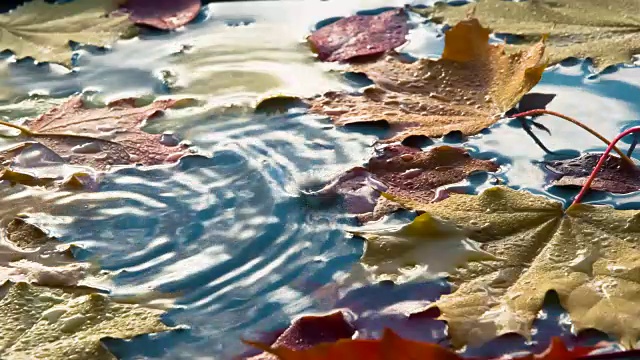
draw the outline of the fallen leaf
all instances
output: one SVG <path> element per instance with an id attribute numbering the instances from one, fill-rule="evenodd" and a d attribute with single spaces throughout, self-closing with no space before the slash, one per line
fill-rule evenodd
<path id="1" fill-rule="evenodd" d="M 417 198 L 424 202 L 430 202 L 436 200 L 436 190 L 442 186 L 459 182 L 465 179 L 472 173 L 482 171 L 495 171 L 499 168 L 495 163 L 489 160 L 481 160 L 472 158 L 464 149 L 447 146 L 436 147 L 427 151 L 400 145 L 391 145 L 382 149 L 379 155 L 371 159 L 364 168 L 360 167 L 354 168 L 337 178 L 334 182 L 318 192 L 323 194 L 331 191 L 344 196 L 347 210 L 351 213 L 358 214 L 358 219 L 362 222 L 376 220 L 400 208 L 400 205 L 380 196 L 382 192 L 394 195 Z"/>
<path id="2" fill-rule="evenodd" d="M 536 42 L 543 34 L 548 36 L 547 52 L 551 63 L 556 63 L 569 57 L 592 58 L 596 68 L 601 70 L 611 65 L 631 62 L 633 55 L 640 53 L 640 19 L 637 15 L 640 11 L 640 0 L 626 0 L 610 2 L 598 0 L 546 0 L 526 1 L 480 0 L 464 6 L 449 6 L 444 3 L 440 3 L 433 7 L 418 11 L 427 15 L 434 20 L 454 24 L 466 18 L 468 12 L 473 11 L 474 16 L 497 33 L 510 34 L 518 36 L 517 46 L 508 46 L 512 49 L 518 49 L 522 46 Z"/>
<path id="3" fill-rule="evenodd" d="M 640 170 L 637 168 L 632 168 L 618 157 L 609 155 L 602 168 L 591 185 L 589 189 L 600 191 L 605 191 L 624 194 L 640 190 Z M 545 167 L 559 177 L 551 183 L 556 186 L 567 186 L 582 187 L 603 154 L 585 154 L 577 158 L 555 161 L 546 162 Z"/>
<path id="4" fill-rule="evenodd" d="M 412 63 L 405 63 L 397 57 L 390 56 L 374 63 L 357 65 L 352 70 L 365 73 L 375 84 L 360 95 L 337 92 L 331 92 L 306 100 L 311 104 L 310 112 L 330 116 L 337 125 L 344 125 L 385 120 L 396 135 L 384 142 L 402 141 L 411 136 L 424 136 L 433 137 L 442 136 L 454 131 L 459 131 L 466 135 L 476 134 L 499 120 L 502 114 L 513 107 L 540 79 L 546 65 L 542 60 L 544 45 L 542 41 L 524 51 L 506 55 L 503 44 L 488 44 L 490 30 L 482 27 L 476 18 L 462 21 L 445 33 L 445 48 L 440 60 L 422 59 Z"/>
<path id="5" fill-rule="evenodd" d="M 179 140 L 172 135 L 147 133 L 142 130 L 144 123 L 165 110 L 179 104 L 181 100 L 159 100 L 142 107 L 135 107 L 135 99 L 124 99 L 115 101 L 102 108 L 91 108 L 85 106 L 82 98 L 78 96 L 32 120 L 26 122 L 27 129 L 22 133 L 26 144 L 18 153 L 36 142 L 51 150 L 70 164 L 90 167 L 100 171 L 108 170 L 111 166 L 120 165 L 142 164 L 147 166 L 175 162 L 181 157 L 189 154 L 185 146 L 179 144 Z"/>
<path id="6" fill-rule="evenodd" d="M 346 338 L 351 338 L 355 331 L 353 327 L 345 318 L 342 312 L 338 311 L 327 315 L 313 316 L 310 315 L 301 317 L 293 322 L 276 340 L 271 346 L 273 348 L 286 348 L 294 350 L 302 350 L 307 349 L 322 343 L 331 343 Z M 265 359 L 277 359 L 277 357 L 267 352 L 250 358 L 253 360 Z"/>
<path id="7" fill-rule="evenodd" d="M 59 63 L 67 66 L 71 66 L 72 51 L 69 45 L 69 41 L 98 46 L 108 46 L 130 30 L 131 24 L 127 16 L 114 14 L 108 15 L 117 8 L 114 0 L 73 1 L 62 4 L 49 4 L 42 0 L 34 0 L 23 5 L 9 13 L 0 15 L 0 49 L 13 51 L 17 58 L 31 57 L 38 61 Z"/>
<path id="8" fill-rule="evenodd" d="M 159 29 L 168 30 L 175 29 L 187 24 L 197 16 L 201 7 L 201 0 L 127 0 L 121 8 L 131 13 L 130 18 L 134 23 L 148 25 Z"/>
<path id="9" fill-rule="evenodd" d="M 332 343 L 320 344 L 308 349 L 300 350 L 295 350 L 283 347 L 273 348 L 259 344 L 249 342 L 249 344 L 266 350 L 275 355 L 281 360 L 324 360 L 334 359 L 338 360 L 357 359 L 377 360 L 390 359 L 459 360 L 463 359 L 451 351 L 438 345 L 402 339 L 391 330 L 386 330 L 381 340 L 358 340 L 345 339 Z"/>
<path id="10" fill-rule="evenodd" d="M 0 284 L 7 281 L 16 282 L 28 282 L 40 285 L 60 287 L 65 286 L 96 286 L 100 284 L 104 284 L 104 280 L 97 277 L 98 272 L 95 266 L 85 262 L 77 262 L 74 258 L 70 247 L 49 236 L 39 228 L 20 218 L 15 218 L 3 228 L 5 241 L 0 243 Z"/>
<path id="11" fill-rule="evenodd" d="M 367 235 L 368 246 L 364 258 L 369 260 L 370 266 L 377 266 L 378 276 L 396 276 L 401 269 L 387 264 L 408 265 L 408 260 L 416 261 L 414 266 L 428 267 L 435 255 L 421 252 L 426 243 L 472 241 L 480 246 L 478 250 L 494 256 L 496 260 L 469 261 L 456 269 L 449 269 L 449 280 L 455 288 L 451 295 L 446 295 L 432 305 L 441 311 L 441 319 L 447 321 L 452 344 L 458 348 L 466 344 L 479 344 L 502 334 L 515 333 L 528 337 L 532 323 L 541 308 L 546 292 L 555 290 L 563 307 L 570 315 L 575 331 L 593 328 L 620 338 L 624 346 L 634 345 L 640 334 L 640 302 L 637 295 L 640 291 L 640 249 L 640 210 L 616 210 L 611 207 L 582 204 L 575 205 L 563 212 L 561 203 L 525 192 L 502 187 L 493 187 L 477 195 L 452 194 L 449 198 L 437 203 L 425 203 L 397 197 L 392 199 L 407 207 L 426 212 L 388 242 L 379 234 Z M 367 255 L 371 246 L 381 250 L 375 258 Z M 444 233 L 443 228 L 451 229 L 451 235 Z"/>
<path id="12" fill-rule="evenodd" d="M 509 116 L 528 111 L 542 109 L 546 109 L 547 105 L 555 98 L 556 94 L 538 93 L 528 93 L 524 95 L 516 106 L 510 110 L 506 112 L 505 116 Z"/>
<path id="13" fill-rule="evenodd" d="M 408 17 L 404 9 L 394 9 L 375 15 L 357 15 L 344 18 L 313 32 L 308 39 L 314 51 L 318 54 L 318 58 L 323 61 L 346 61 L 358 57 L 378 55 L 395 48 L 405 43 L 408 30 Z"/>
<path id="14" fill-rule="evenodd" d="M 116 303 L 103 294 L 94 293 L 78 290 L 38 287 L 24 283 L 11 284 L 8 292 L 0 302 L 0 315 L 3 319 L 0 329 L 0 356 L 4 359 L 45 359 L 56 360 L 79 359 L 111 360 L 115 358 L 99 340 L 105 338 L 128 339 L 139 335 L 172 330 L 162 323 L 159 318 L 163 311 L 146 308 L 134 305 Z"/>

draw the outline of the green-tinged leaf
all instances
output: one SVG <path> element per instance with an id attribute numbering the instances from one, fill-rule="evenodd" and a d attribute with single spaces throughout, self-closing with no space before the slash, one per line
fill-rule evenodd
<path id="1" fill-rule="evenodd" d="M 0 324 L 0 358 L 9 360 L 36 359 L 58 360 L 81 359 L 103 360 L 115 358 L 99 340 L 107 337 L 122 339 L 128 339 L 139 335 L 172 330 L 161 322 L 159 318 L 163 311 L 133 305 L 116 303 L 103 294 L 91 293 L 84 290 L 67 290 L 39 287 L 23 283 L 11 284 L 7 294 L 0 302 L 0 315 L 4 321 Z"/>
<path id="2" fill-rule="evenodd" d="M 0 48 L 4 50 L 8 49 L 15 53 L 17 58 L 31 57 L 40 62 L 52 62 L 70 66 L 72 52 L 68 42 L 72 41 L 88 45 L 103 46 L 110 45 L 128 31 L 132 24 L 126 14 L 111 14 L 117 7 L 117 3 L 112 0 L 105 0 L 73 1 L 62 4 L 49 4 L 42 0 L 37 0 L 27 3 L 8 13 L 0 15 Z"/>
<path id="3" fill-rule="evenodd" d="M 640 53 L 640 0 L 619 0 L 613 1 L 591 0 L 541 0 L 516 2 L 499 0 L 480 0 L 464 6 L 451 6 L 441 3 L 433 8 L 419 10 L 437 21 L 443 21 L 451 25 L 466 18 L 470 11 L 485 25 L 491 28 L 494 32 L 517 35 L 519 39 L 516 45 L 526 45 L 534 43 L 544 34 L 548 34 L 547 51 L 552 64 L 569 57 L 592 58 L 596 67 L 602 69 L 610 65 L 630 62 L 633 55 Z M 514 49 L 520 46 L 509 46 Z"/>
<path id="4" fill-rule="evenodd" d="M 564 214 L 560 203 L 522 191 L 517 191 L 504 187 L 493 187 L 478 195 L 452 194 L 450 198 L 436 203 L 422 203 L 399 197 L 392 198 L 403 205 L 426 213 L 408 227 L 418 231 L 403 230 L 391 240 L 376 246 L 388 255 L 373 257 L 365 253 L 364 259 L 372 266 L 376 265 L 388 276 L 395 276 L 400 269 L 387 266 L 392 263 L 404 265 L 410 260 L 427 269 L 431 262 L 437 264 L 440 259 L 433 260 L 434 255 L 424 251 L 426 241 L 448 241 L 457 244 L 466 237 L 485 252 L 498 259 L 469 262 L 449 273 L 454 290 L 452 294 L 444 296 L 432 306 L 440 308 L 442 319 L 447 321 L 452 342 L 457 347 L 470 343 L 477 344 L 506 333 L 514 332 L 528 337 L 534 320 L 548 291 L 556 290 L 562 306 L 569 312 L 575 330 L 594 328 L 620 338 L 625 345 L 633 345 L 640 335 L 640 256 L 640 210 L 616 210 L 608 206 L 579 205 L 570 207 Z M 431 221 L 456 230 L 450 235 L 432 226 Z M 419 223 L 428 220 L 427 227 Z"/>

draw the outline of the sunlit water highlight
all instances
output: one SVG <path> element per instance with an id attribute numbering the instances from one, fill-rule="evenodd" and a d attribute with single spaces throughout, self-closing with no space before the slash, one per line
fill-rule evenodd
<path id="1" fill-rule="evenodd" d="M 206 103 L 202 107 L 172 110 L 147 129 L 153 132 L 172 130 L 210 156 L 185 158 L 174 167 L 130 168 L 105 175 L 97 192 L 59 193 L 3 186 L 3 216 L 26 212 L 63 240 L 81 245 L 80 257 L 96 258 L 104 268 L 118 273 L 114 294 L 133 294 L 152 289 L 176 295 L 178 306 L 165 317 L 169 323 L 188 325 L 191 330 L 146 337 L 129 342 L 108 341 L 110 348 L 124 359 L 227 359 L 246 350 L 239 338 L 258 338 L 271 331 L 285 327 L 296 316 L 343 306 L 361 306 L 356 315 L 364 325 L 376 323 L 375 310 L 395 302 L 432 300 L 446 288 L 442 283 L 403 285 L 393 290 L 375 287 L 349 291 L 327 290 L 327 286 L 349 271 L 362 253 L 363 242 L 351 239 L 342 229 L 354 225 L 337 204 L 326 204 L 304 195 L 304 190 L 314 189 L 341 171 L 362 163 L 373 154 L 372 144 L 385 130 L 337 129 L 324 119 L 297 112 L 271 117 L 255 115 L 246 107 L 271 94 L 311 95 L 330 89 L 358 90 L 359 83 L 342 77 L 339 66 L 316 63 L 304 43 L 304 36 L 320 21 L 382 6 L 404 5 L 404 1 L 334 1 L 322 2 L 241 2 L 209 4 L 196 23 L 172 34 L 145 34 L 135 39 L 119 42 L 110 51 L 81 48 L 72 73 L 57 66 L 23 61 L 8 65 L 13 92 L 63 97 L 77 92 L 94 93 L 103 101 L 129 96 L 197 96 Z M 604 145 L 572 125 L 546 116 L 537 119 L 550 129 L 552 135 L 536 131 L 543 143 L 558 155 L 546 155 L 515 121 L 503 121 L 480 134 L 464 140 L 451 136 L 424 145 L 462 144 L 478 157 L 495 159 L 503 166 L 497 176 L 508 186 L 525 189 L 567 201 L 576 192 L 546 187 L 548 175 L 538 161 L 572 156 L 582 151 L 604 150 Z M 548 108 L 579 119 L 609 138 L 639 120 L 640 69 L 624 66 L 593 77 L 587 62 L 569 61 L 548 70 L 534 91 L 558 94 Z M 437 56 L 444 48 L 440 28 L 415 17 L 408 44 L 400 50 L 417 57 Z M 549 306 L 542 314 L 535 340 L 570 332 L 570 324 L 560 310 Z M 588 198 L 622 207 L 638 207 L 638 195 L 617 196 L 596 194 Z M 459 186 L 472 193 L 491 186 L 492 176 L 481 175 Z M 445 339 L 443 325 L 418 334 L 414 328 L 412 337 L 438 341 Z M 31 109 L 2 113 L 10 117 L 33 116 L 47 107 L 35 112 Z M 410 214 L 398 214 L 387 221 L 404 222 Z M 469 352 L 482 355 L 494 350 L 489 346 Z M 512 347 L 520 348 L 518 341 L 502 343 L 502 350 Z M 381 328 L 365 335 L 377 336 Z"/>

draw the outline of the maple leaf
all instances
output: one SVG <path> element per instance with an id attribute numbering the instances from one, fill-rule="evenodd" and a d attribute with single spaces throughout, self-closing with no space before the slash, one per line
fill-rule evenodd
<path id="1" fill-rule="evenodd" d="M 42 0 L 34 0 L 23 5 L 9 13 L 0 15 L 0 48 L 13 51 L 17 58 L 31 57 L 38 61 L 59 63 L 70 67 L 72 52 L 68 42 L 73 41 L 84 44 L 99 46 L 109 45 L 126 33 L 132 25 L 127 16 L 114 14 L 107 15 L 117 8 L 114 0 L 73 1 L 62 4 L 49 4 Z"/>
<path id="2" fill-rule="evenodd" d="M 623 194 L 633 192 L 640 190 L 640 171 L 636 167 L 632 167 L 618 157 L 612 156 L 608 156 L 605 163 L 590 187 L 591 190 L 604 191 Z M 569 186 L 582 187 L 595 167 L 602 154 L 593 154 L 585 154 L 577 158 L 556 161 L 552 161 L 545 163 L 546 168 L 553 172 L 558 178 L 551 183 L 555 186 Z"/>
<path id="3" fill-rule="evenodd" d="M 425 243 L 468 240 L 480 245 L 480 250 L 495 257 L 493 261 L 471 261 L 449 272 L 449 280 L 455 288 L 452 294 L 444 296 L 432 305 L 441 311 L 441 319 L 447 321 L 452 342 L 457 348 L 467 343 L 477 344 L 506 333 L 518 333 L 526 337 L 548 291 L 555 290 L 563 307 L 568 311 L 576 331 L 592 328 L 619 337 L 625 346 L 633 345 L 640 334 L 640 304 L 637 295 L 640 291 L 640 248 L 640 212 L 636 210 L 616 210 L 611 207 L 577 204 L 563 212 L 561 203 L 525 192 L 502 187 L 495 187 L 486 190 L 479 195 L 452 194 L 449 198 L 437 203 L 424 203 L 405 198 L 392 198 L 405 206 L 426 212 L 409 225 L 412 237 L 396 233 L 394 241 L 387 241 L 379 234 L 364 234 L 369 244 L 363 258 L 372 259 L 367 253 L 370 246 L 386 250 L 386 257 L 378 256 L 372 265 L 394 263 L 408 265 L 405 259 L 414 260 L 413 266 L 427 266 L 434 257 L 423 251 Z M 400 268 L 378 266 L 377 270 L 384 275 L 397 277 Z M 436 227 L 450 229 L 453 235 L 434 237 Z"/>
<path id="4" fill-rule="evenodd" d="M 32 286 L 26 283 L 4 284 L 11 287 L 0 302 L 0 315 L 3 319 L 0 329 L 0 356 L 4 359 L 45 359 L 56 360 L 79 359 L 111 360 L 115 358 L 100 341 L 103 337 L 126 339 L 143 334 L 167 331 L 172 329 L 163 324 L 159 318 L 163 311 L 115 302 L 103 294 L 93 293 L 78 289 L 58 289 Z"/>
<path id="5" fill-rule="evenodd" d="M 598 0 L 541 0 L 516 2 L 497 0 L 480 0 L 476 3 L 463 6 L 451 6 L 441 3 L 434 7 L 417 11 L 429 16 L 435 21 L 443 21 L 452 25 L 465 18 L 470 10 L 483 23 L 498 33 L 518 35 L 518 45 L 532 44 L 544 34 L 549 35 L 547 51 L 551 63 L 555 63 L 569 57 L 592 58 L 596 68 L 600 70 L 614 64 L 631 62 L 633 55 L 640 53 L 640 6 L 640 0 L 624 0 L 611 2 Z M 520 46 L 508 46 L 517 50 Z"/>
<path id="6" fill-rule="evenodd" d="M 354 339 L 341 339 L 331 343 L 323 343 L 309 348 L 293 349 L 282 347 L 269 347 L 258 343 L 246 342 L 275 355 L 281 360 L 347 360 L 356 359 L 379 360 L 407 360 L 411 359 L 430 360 L 462 360 L 465 359 L 451 350 L 436 344 L 415 341 L 404 339 L 396 334 L 392 330 L 386 329 L 381 339 L 372 340 Z M 516 360 L 569 360 L 588 359 L 583 357 L 591 352 L 594 348 L 584 347 L 577 347 L 571 350 L 567 349 L 560 339 L 554 338 L 546 351 L 540 354 L 512 358 Z M 467 358 L 471 360 L 482 360 L 479 358 Z"/>
<path id="7" fill-rule="evenodd" d="M 330 116 L 337 125 L 344 125 L 385 120 L 397 135 L 384 142 L 401 141 L 413 135 L 431 137 L 442 136 L 454 131 L 459 131 L 466 135 L 476 134 L 499 120 L 502 114 L 513 107 L 540 79 L 546 65 L 542 60 L 544 45 L 542 41 L 524 51 L 506 55 L 503 44 L 488 44 L 490 30 L 482 27 L 477 19 L 468 19 L 461 22 L 445 33 L 445 48 L 440 60 L 421 59 L 412 63 L 405 63 L 397 57 L 390 56 L 374 63 L 353 66 L 353 70 L 365 73 L 376 84 L 359 95 L 329 91 L 322 96 L 309 99 L 310 112 Z"/>
<path id="8" fill-rule="evenodd" d="M 85 108 L 82 98 L 78 96 L 32 120 L 26 122 L 27 128 L 6 123 L 3 125 L 18 128 L 27 142 L 23 147 L 28 147 L 35 142 L 45 146 L 70 164 L 90 167 L 102 171 L 116 165 L 128 165 L 132 164 L 155 165 L 176 161 L 181 157 L 189 154 L 187 150 L 173 135 L 148 134 L 141 129 L 143 123 L 164 110 L 181 104 L 182 100 L 159 100 L 142 107 L 135 107 L 135 99 L 124 99 L 115 101 L 102 108 Z M 12 149 L 4 158 L 10 158 L 23 150 Z"/>
<path id="9" fill-rule="evenodd" d="M 75 261 L 70 247 L 59 242 L 34 225 L 30 224 L 21 218 L 15 218 L 5 227 L 6 242 L 2 244 L 2 255 L 0 259 L 0 284 L 9 281 L 16 282 L 23 281 L 48 286 L 72 286 L 93 284 L 97 285 L 103 281 L 94 276 L 97 272 L 95 267 L 88 263 Z"/>
<path id="10" fill-rule="evenodd" d="M 126 0 L 121 8 L 130 13 L 130 18 L 134 23 L 139 24 L 148 25 L 159 29 L 168 30 L 175 29 L 187 24 L 197 16 L 201 7 L 201 0 Z"/>
<path id="11" fill-rule="evenodd" d="M 314 32 L 308 39 L 314 51 L 318 54 L 318 58 L 323 61 L 346 61 L 358 57 L 378 55 L 395 48 L 405 43 L 408 30 L 408 17 L 404 9 L 394 9 L 375 15 L 357 15 L 341 19 Z"/>
<path id="12" fill-rule="evenodd" d="M 384 148 L 379 155 L 369 160 L 368 164 L 363 167 L 353 168 L 337 178 L 334 182 L 317 193 L 324 194 L 334 192 L 345 196 L 346 207 L 349 212 L 358 214 L 358 219 L 362 222 L 376 220 L 400 208 L 400 205 L 380 196 L 381 192 L 385 192 L 391 195 L 398 194 L 408 197 L 419 198 L 424 202 L 437 200 L 436 191 L 439 187 L 461 181 L 474 172 L 485 171 L 495 171 L 499 168 L 493 161 L 473 159 L 464 149 L 447 146 L 435 147 L 426 152 L 418 149 L 400 145 L 392 145 Z"/>

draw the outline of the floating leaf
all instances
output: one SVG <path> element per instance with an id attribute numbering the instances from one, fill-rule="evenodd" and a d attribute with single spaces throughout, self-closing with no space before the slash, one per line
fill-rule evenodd
<path id="1" fill-rule="evenodd" d="M 404 236 L 398 240 L 382 242 L 377 247 L 386 250 L 386 256 L 377 256 L 378 271 L 393 277 L 401 270 L 397 268 L 379 266 L 415 260 L 417 265 L 427 266 L 433 255 L 419 254 L 414 250 L 423 248 L 422 243 L 438 241 L 459 243 L 462 234 L 480 245 L 481 250 L 495 256 L 496 261 L 475 261 L 450 272 L 450 281 L 456 289 L 452 294 L 444 296 L 434 304 L 442 313 L 441 319 L 447 321 L 452 342 L 457 347 L 470 343 L 477 344 L 506 333 L 516 333 L 528 336 L 534 319 L 541 307 L 546 293 L 554 289 L 558 294 L 561 305 L 568 311 L 576 331 L 593 328 L 618 337 L 626 347 L 635 343 L 640 333 L 640 301 L 637 295 L 640 291 L 640 248 L 640 210 L 616 210 L 611 207 L 580 204 L 572 206 L 563 214 L 561 203 L 542 197 L 504 187 L 495 187 L 486 190 L 479 195 L 452 194 L 449 198 L 437 203 L 425 203 L 397 197 L 393 199 L 405 206 L 426 212 L 407 228 L 416 228 L 414 232 L 403 231 L 414 237 Z M 433 230 L 426 232 L 420 222 L 428 221 L 438 225 L 456 229 L 452 236 L 433 237 Z"/>
<path id="2" fill-rule="evenodd" d="M 359 167 L 350 170 L 319 192 L 324 193 L 331 191 L 344 195 L 346 199 L 346 207 L 349 212 L 359 214 L 358 218 L 363 222 L 379 219 L 383 216 L 400 208 L 398 204 L 380 196 L 381 192 L 385 192 L 392 196 L 396 195 L 420 199 L 424 202 L 436 201 L 436 191 L 439 187 L 461 181 L 474 172 L 483 171 L 496 171 L 499 167 L 491 161 L 472 158 L 464 149 L 447 146 L 435 147 L 426 152 L 418 149 L 400 145 L 390 145 L 381 150 L 381 154 L 369 160 L 368 164 L 363 168 Z"/>
<path id="3" fill-rule="evenodd" d="M 169 30 L 178 28 L 192 21 L 199 13 L 201 6 L 201 0 L 127 0 L 122 8 L 130 13 L 130 18 L 134 23 L 148 25 L 160 29 Z"/>
<path id="4" fill-rule="evenodd" d="M 78 96 L 34 119 L 26 122 L 28 129 L 20 128 L 26 141 L 36 142 L 51 150 L 70 164 L 90 167 L 101 171 L 106 170 L 115 165 L 128 165 L 132 164 L 153 165 L 173 162 L 190 153 L 173 135 L 145 133 L 141 128 L 145 122 L 167 109 L 179 104 L 180 100 L 160 100 L 141 107 L 135 107 L 135 99 L 124 99 L 113 102 L 102 108 L 85 108 L 82 98 Z M 25 149 L 30 145 L 26 142 Z"/>
<path id="5" fill-rule="evenodd" d="M 131 24 L 127 16 L 114 14 L 107 15 L 117 8 L 114 0 L 73 1 L 62 4 L 49 4 L 42 0 L 34 0 L 23 5 L 8 14 L 0 14 L 0 48 L 13 51 L 17 58 L 31 57 L 38 61 L 59 63 L 67 66 L 71 65 L 72 52 L 69 45 L 69 41 L 98 46 L 108 46 L 129 30 Z"/>
<path id="6" fill-rule="evenodd" d="M 640 170 L 637 168 L 632 168 L 618 157 L 612 156 L 608 156 L 602 168 L 591 185 L 589 189 L 624 194 L 640 190 Z M 566 160 L 553 161 L 545 163 L 545 167 L 560 177 L 551 183 L 556 186 L 569 186 L 582 187 L 598 162 L 602 154 L 585 154 L 580 157 Z"/>
<path id="7" fill-rule="evenodd" d="M 526 93 L 521 99 L 517 105 L 506 113 L 506 116 L 510 116 L 519 113 L 533 110 L 542 109 L 546 109 L 547 105 L 555 98 L 556 94 L 538 93 Z"/>
<path id="8" fill-rule="evenodd" d="M 0 302 L 0 315 L 3 319 L 0 329 L 0 356 L 4 359 L 49 359 L 54 360 L 81 359 L 110 360 L 115 358 L 99 340 L 105 338 L 128 339 L 139 335 L 172 330 L 160 321 L 159 316 L 164 312 L 135 305 L 115 303 L 105 295 L 77 290 L 67 290 L 38 287 L 22 283 L 12 284 L 6 295 Z"/>
<path id="9" fill-rule="evenodd" d="M 330 116 L 337 125 L 380 121 L 385 120 L 397 135 L 385 142 L 401 141 L 410 136 L 442 136 L 454 131 L 460 131 L 466 135 L 476 134 L 500 119 L 501 114 L 510 109 L 540 80 L 546 64 L 542 60 L 545 45 L 540 42 L 528 49 L 509 55 L 505 54 L 503 44 L 488 44 L 489 30 L 482 27 L 476 19 L 469 19 L 459 23 L 445 34 L 445 47 L 441 60 L 421 59 L 412 63 L 405 63 L 395 56 L 374 63 L 354 66 L 354 70 L 363 72 L 376 84 L 365 90 L 362 95 L 333 92 L 309 100 L 311 112 Z"/>
<path id="10" fill-rule="evenodd" d="M 408 18 L 406 12 L 402 9 L 394 9 L 375 15 L 357 15 L 341 19 L 314 32 L 308 39 L 321 61 L 346 61 L 357 57 L 378 55 L 395 48 L 405 43 L 408 30 Z"/>
<path id="11" fill-rule="evenodd" d="M 49 236 L 39 228 L 20 218 L 15 218 L 4 229 L 5 242 L 0 243 L 0 284 L 8 281 L 17 282 L 22 281 L 47 286 L 61 286 L 96 285 L 102 282 L 95 277 L 96 269 L 90 263 L 76 262 L 69 246 L 61 243 Z"/>
<path id="12" fill-rule="evenodd" d="M 569 57 L 592 58 L 596 67 L 601 70 L 610 65 L 631 62 L 633 55 L 640 53 L 640 18 L 634 15 L 640 13 L 640 0 L 625 0 L 612 2 L 597 0 L 545 0 L 527 1 L 479 0 L 478 2 L 463 6 L 451 6 L 441 3 L 434 7 L 418 11 L 425 13 L 434 20 L 454 24 L 466 18 L 468 12 L 473 11 L 474 16 L 497 33 L 511 34 L 518 36 L 518 46 L 508 46 L 514 50 L 523 45 L 534 43 L 543 35 L 548 35 L 548 43 L 547 52 L 552 64 Z"/>
<path id="13" fill-rule="evenodd" d="M 628 193 L 640 190 L 640 171 L 636 168 L 632 168 L 618 157 L 609 155 L 602 168 L 598 173 L 590 188 L 592 190 L 606 191 L 614 193 Z M 553 181 L 553 185 L 560 186 L 571 186 L 582 187 L 603 154 L 597 154 L 589 153 L 573 159 L 546 162 L 545 167 L 559 176 L 559 179 Z"/>

